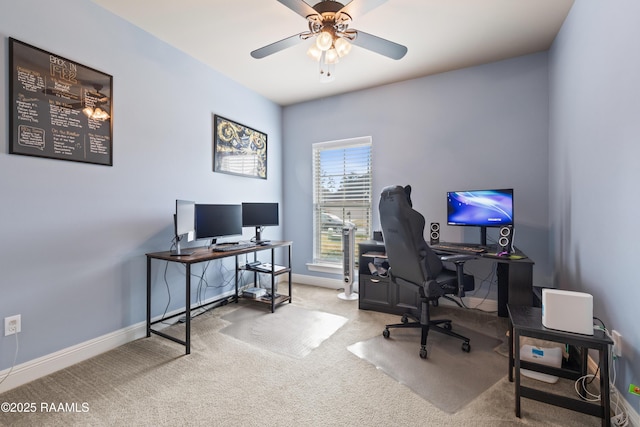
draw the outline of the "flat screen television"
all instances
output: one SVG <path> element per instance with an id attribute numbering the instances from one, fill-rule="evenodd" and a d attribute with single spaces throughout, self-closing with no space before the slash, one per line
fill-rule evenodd
<path id="1" fill-rule="evenodd" d="M 262 243 L 266 241 L 261 240 L 261 232 L 265 226 L 278 226 L 279 222 L 278 203 L 272 203 L 246 202 L 242 204 L 242 223 L 243 227 L 255 227 L 255 243 Z"/>
<path id="2" fill-rule="evenodd" d="M 215 244 L 218 238 L 238 235 L 242 235 L 242 206 L 239 204 L 195 204 L 195 233 L 197 239 L 211 239 L 211 245 Z"/>
<path id="3" fill-rule="evenodd" d="M 193 241 L 195 232 L 195 201 L 176 200 L 176 208 L 174 216 L 174 223 L 175 241 L 176 245 L 175 250 L 171 252 L 171 255 L 178 256 L 187 255 L 191 255 L 194 251 L 186 251 L 181 248 L 180 241 L 186 236 L 188 242 Z"/>
<path id="4" fill-rule="evenodd" d="M 492 189 L 490 190 L 454 191 L 447 193 L 447 221 L 448 225 L 468 226 L 474 226 L 481 227 L 482 239 L 481 245 L 486 245 L 486 227 L 499 227 L 509 225 L 514 225 L 514 206 L 513 189 Z"/>

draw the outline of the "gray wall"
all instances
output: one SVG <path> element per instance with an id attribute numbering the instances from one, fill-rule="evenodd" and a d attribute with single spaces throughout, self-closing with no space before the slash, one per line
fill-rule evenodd
<path id="1" fill-rule="evenodd" d="M 640 157 L 640 57 L 637 52 L 640 41 L 640 2 L 631 0 L 604 2 L 593 0 L 580 0 L 575 3 L 550 53 L 550 173 L 551 227 L 556 281 L 560 287 L 592 293 L 594 297 L 594 315 L 603 320 L 608 328 L 618 330 L 623 336 L 623 357 L 617 361 L 617 389 L 626 391 L 630 382 L 637 384 L 640 379 L 640 329 L 638 325 L 640 290 L 635 255 L 638 245 L 638 225 L 640 202 L 636 194 L 640 180 L 640 169 L 637 164 Z M 639 398 L 626 392 L 625 397 L 637 409 Z"/>
<path id="2" fill-rule="evenodd" d="M 177 198 L 204 203 L 239 203 L 243 201 L 282 201 L 282 177 L 281 108 L 269 101 L 86 0 L 3 0 L 0 4 L 0 136 L 3 148 L 0 152 L 0 219 L 3 247 L 0 262 L 0 319 L 15 314 L 23 315 L 18 364 L 144 321 L 145 315 L 145 253 L 169 249 L 172 237 L 172 216 Z M 8 154 L 8 36 L 113 75 L 114 86 L 113 145 L 113 167 L 77 163 Z M 250 179 L 212 172 L 212 115 L 217 113 L 268 133 L 268 180 Z M 168 271 L 172 300 L 169 310 L 184 304 L 184 270 L 173 264 Z M 161 264 L 154 267 L 154 315 L 163 313 L 168 301 Z M 15 345 L 14 337 L 0 336 L 0 371 L 12 365 Z M 229 276 L 219 264 L 209 267 L 210 284 L 219 283 L 218 276 Z M 266 230 L 267 238 L 282 238 L 282 227 L 271 227 Z M 222 291 L 209 287 L 204 298 Z M 245 228 L 247 238 L 254 232 Z"/>
<path id="3" fill-rule="evenodd" d="M 316 142 L 372 135 L 373 145 L 374 227 L 379 230 L 377 206 L 381 188 L 393 184 L 412 184 L 414 207 L 424 215 L 427 222 L 441 222 L 443 240 L 479 242 L 479 228 L 446 227 L 446 192 L 453 190 L 493 188 L 515 188 L 516 245 L 535 261 L 534 278 L 536 285 L 549 284 L 551 271 L 548 259 L 548 70 L 546 52 L 517 58 L 291 106 L 284 109 L 285 213 L 288 219 L 286 227 L 287 237 L 295 241 L 296 255 L 294 260 L 296 273 L 330 277 L 326 274 L 307 271 L 305 263 L 312 262 L 312 196 L 311 145 Z M 485 277 L 487 263 L 470 262 L 468 267 L 480 277 Z M 495 237 L 496 229 L 489 231 L 489 237 Z"/>

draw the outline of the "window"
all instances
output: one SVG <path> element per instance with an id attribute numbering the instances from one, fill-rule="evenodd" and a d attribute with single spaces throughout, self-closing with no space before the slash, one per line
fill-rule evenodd
<path id="1" fill-rule="evenodd" d="M 371 136 L 313 144 L 314 244 L 314 263 L 342 263 L 342 229 L 344 225 L 355 225 L 356 252 L 359 242 L 370 239 L 371 233 L 372 209 Z"/>

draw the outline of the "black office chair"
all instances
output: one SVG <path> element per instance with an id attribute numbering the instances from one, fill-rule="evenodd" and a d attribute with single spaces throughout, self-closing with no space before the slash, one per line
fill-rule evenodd
<path id="1" fill-rule="evenodd" d="M 430 319 L 429 304 L 437 305 L 438 299 L 447 295 L 464 296 L 465 291 L 474 290 L 474 277 L 463 273 L 463 263 L 474 257 L 465 255 L 454 255 L 441 258 L 433 252 L 424 239 L 425 218 L 412 208 L 410 195 L 411 187 L 390 186 L 383 189 L 379 204 L 380 219 L 387 257 L 390 267 L 388 273 L 391 280 L 399 285 L 415 287 L 419 294 L 419 316 L 408 313 L 402 316 L 402 323 L 386 325 L 383 335 L 387 339 L 390 335 L 389 328 L 421 328 L 421 339 L 420 358 L 427 358 L 426 346 L 429 329 L 463 340 L 462 351 L 470 352 L 470 339 L 452 331 L 451 320 L 446 319 L 434 320 Z M 454 262 L 456 271 L 445 268 L 442 260 Z M 408 317 L 414 318 L 416 322 L 408 322 Z"/>

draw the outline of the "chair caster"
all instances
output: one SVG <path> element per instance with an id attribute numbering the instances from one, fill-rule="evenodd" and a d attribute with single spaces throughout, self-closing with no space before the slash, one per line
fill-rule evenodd
<path id="1" fill-rule="evenodd" d="M 427 351 L 425 346 L 421 347 L 419 355 L 420 355 L 420 358 L 425 359 L 427 358 Z"/>
<path id="2" fill-rule="evenodd" d="M 382 331 L 384 332 L 382 334 L 384 338 L 389 338 L 390 334 L 390 332 L 388 328 L 386 328 L 386 329 Z"/>
<path id="3" fill-rule="evenodd" d="M 408 316 L 406 314 L 401 317 L 401 323 L 406 324 L 408 321 Z"/>
<path id="4" fill-rule="evenodd" d="M 434 307 L 438 307 L 439 305 L 439 301 L 436 299 L 432 301 L 432 306 Z"/>
<path id="5" fill-rule="evenodd" d="M 444 323 L 443 326 L 444 329 L 450 331 L 452 330 L 452 326 L 451 323 Z"/>
<path id="6" fill-rule="evenodd" d="M 469 353 L 471 348 L 469 342 L 463 342 L 462 345 L 462 350 L 465 352 Z"/>

